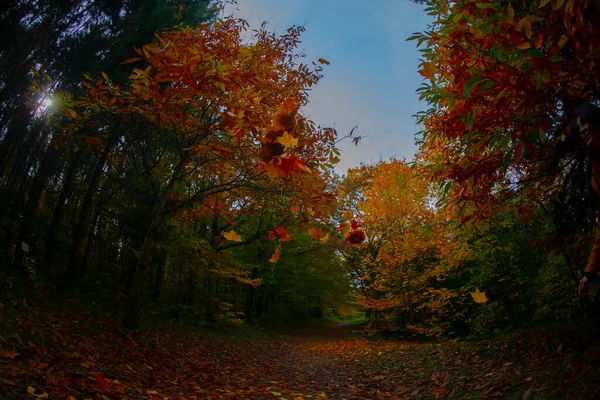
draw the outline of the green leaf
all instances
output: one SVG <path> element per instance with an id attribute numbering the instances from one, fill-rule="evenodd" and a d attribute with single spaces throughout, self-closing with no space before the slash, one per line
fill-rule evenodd
<path id="1" fill-rule="evenodd" d="M 483 92 L 489 89 L 495 85 L 496 85 L 496 82 L 494 81 L 488 80 L 479 90 L 479 92 Z"/>
<path id="2" fill-rule="evenodd" d="M 542 73 L 542 80 L 545 82 L 549 81 L 550 77 L 550 71 L 545 69 L 544 69 Z"/>
<path id="3" fill-rule="evenodd" d="M 471 112 L 468 114 L 468 118 L 467 121 L 469 129 L 471 129 L 473 128 L 474 116 L 473 112 Z"/>
<path id="4" fill-rule="evenodd" d="M 465 97 L 469 97 L 470 95 L 470 90 L 471 86 L 483 80 L 483 78 L 478 76 L 477 76 L 470 79 L 465 86 L 464 90 L 463 91 L 463 96 Z"/>
<path id="5" fill-rule="evenodd" d="M 544 54 L 541 50 L 537 49 L 530 49 L 528 53 L 531 57 L 536 58 L 540 58 L 544 57 Z"/>

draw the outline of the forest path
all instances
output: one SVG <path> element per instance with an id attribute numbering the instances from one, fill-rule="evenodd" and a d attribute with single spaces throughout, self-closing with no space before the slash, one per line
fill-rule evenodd
<path id="1" fill-rule="evenodd" d="M 450 342 L 430 343 L 414 343 L 367 338 L 355 333 L 356 325 L 344 324 L 305 327 L 281 334 L 266 336 L 242 329 L 225 334 L 199 328 L 186 332 L 166 327 L 135 332 L 124 329 L 116 321 L 102 320 L 95 313 L 65 308 L 42 309 L 23 301 L 10 301 L 0 311 L 0 399 L 5 400 L 32 398 L 134 400 L 195 399 L 276 399 L 285 400 L 330 399 L 494 399 L 498 398 L 519 399 L 530 388 L 534 398 L 563 399 L 600 398 L 600 346 L 597 331 L 538 331 L 516 335 L 508 339 L 496 339 L 473 343 Z"/>

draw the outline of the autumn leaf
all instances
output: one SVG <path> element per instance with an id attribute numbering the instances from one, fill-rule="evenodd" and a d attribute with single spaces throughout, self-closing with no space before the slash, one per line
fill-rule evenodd
<path id="1" fill-rule="evenodd" d="M 471 293 L 470 293 L 473 298 L 474 302 L 482 304 L 486 303 L 488 300 L 489 299 L 485 296 L 485 292 L 480 292 L 478 288 L 476 288 L 476 291 Z"/>
<path id="2" fill-rule="evenodd" d="M 241 236 L 237 234 L 234 230 L 229 231 L 231 232 L 227 232 L 222 235 L 226 238 L 226 239 L 231 241 L 242 242 L 242 240 Z"/>
<path id="3" fill-rule="evenodd" d="M 34 396 L 38 398 L 47 398 L 49 397 L 48 393 L 36 394 L 35 395 L 36 389 L 31 386 L 30 385 L 27 389 L 27 393 Z"/>
<path id="4" fill-rule="evenodd" d="M 321 58 L 319 58 L 318 61 L 319 63 L 327 65 L 330 65 L 330 62 L 325 59 Z"/>
<path id="5" fill-rule="evenodd" d="M 134 63 L 143 59 L 139 57 L 132 57 L 134 58 L 130 58 L 122 62 L 121 64 L 129 64 Z"/>
<path id="6" fill-rule="evenodd" d="M 362 243 L 365 239 L 366 237 L 363 231 L 361 230 L 352 230 L 345 239 L 350 243 L 353 244 L 358 244 Z"/>
<path id="7" fill-rule="evenodd" d="M 280 258 L 281 252 L 279 248 L 277 248 L 268 261 L 274 264 L 277 263 Z"/>
<path id="8" fill-rule="evenodd" d="M 301 207 L 298 205 L 295 205 L 291 206 L 290 210 L 295 213 L 297 213 L 301 212 Z"/>
<path id="9" fill-rule="evenodd" d="M 353 211 L 351 210 L 346 210 L 344 214 L 343 215 L 342 220 L 347 220 L 352 219 L 353 215 Z"/>
<path id="10" fill-rule="evenodd" d="M 437 67 L 433 62 L 423 63 L 423 67 L 419 72 L 422 76 L 428 79 L 433 80 L 434 76 L 439 71 Z"/>
<path id="11" fill-rule="evenodd" d="M 278 239 L 282 242 L 290 242 L 293 237 L 294 236 L 290 235 L 287 229 L 284 225 L 280 225 L 276 228 L 269 231 L 268 236 L 269 240 L 273 240 Z"/>
<path id="12" fill-rule="evenodd" d="M 278 137 L 276 141 L 281 144 L 287 147 L 292 147 L 297 145 L 298 141 L 298 139 L 291 135 L 287 132 L 283 132 L 285 133 L 280 137 Z"/>
<path id="13" fill-rule="evenodd" d="M 320 243 L 323 244 L 327 243 L 328 239 L 329 240 L 330 235 L 329 231 L 327 234 L 320 239 Z"/>
<path id="14" fill-rule="evenodd" d="M 322 230 L 319 228 L 310 227 L 308 230 L 308 235 L 312 238 L 316 240 L 322 238 L 323 234 Z"/>

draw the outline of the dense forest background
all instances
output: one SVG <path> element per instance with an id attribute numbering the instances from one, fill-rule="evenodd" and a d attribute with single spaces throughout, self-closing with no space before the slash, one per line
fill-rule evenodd
<path id="1" fill-rule="evenodd" d="M 98 303 L 130 329 L 159 319 L 174 319 L 197 325 L 248 323 L 271 326 L 366 315 L 366 331 L 413 337 L 441 338 L 489 336 L 530 327 L 581 322 L 598 314 L 598 288 L 585 300 L 575 294 L 595 232 L 596 210 L 586 177 L 586 155 L 570 118 L 577 104 L 599 101 L 597 1 L 563 1 L 428 1 L 426 11 L 434 17 L 434 25 L 410 38 L 422 48 L 424 82 L 417 94 L 431 107 L 415 116 L 424 129 L 416 138 L 420 150 L 412 161 L 388 159 L 335 174 L 339 140 L 361 140 L 352 132 L 342 134 L 309 120 L 301 114 L 311 86 L 318 83 L 328 60 L 308 61 L 298 49 L 303 27 L 293 27 L 279 37 L 265 29 L 247 33 L 245 21 L 223 16 L 220 4 L 207 1 L 74 1 L 5 1 L 1 7 L 0 88 L 0 245 L 3 288 L 34 294 L 41 287 L 85 303 Z"/>

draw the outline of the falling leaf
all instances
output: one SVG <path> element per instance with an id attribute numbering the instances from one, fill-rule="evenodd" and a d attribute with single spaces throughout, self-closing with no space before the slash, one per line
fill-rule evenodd
<path id="1" fill-rule="evenodd" d="M 278 248 L 277 248 L 269 260 L 269 262 L 273 263 L 273 264 L 277 263 L 280 257 L 281 253 L 280 249 Z"/>
<path id="2" fill-rule="evenodd" d="M 476 288 L 476 291 L 472 293 L 470 293 L 473 298 L 474 302 L 479 303 L 485 303 L 489 300 L 488 299 L 485 295 L 485 292 L 480 292 L 478 288 Z"/>
<path id="3" fill-rule="evenodd" d="M 27 389 L 27 393 L 34 396 L 38 398 L 47 398 L 49 397 L 48 393 L 44 393 L 37 395 L 36 393 L 35 395 L 36 389 L 31 386 L 30 385 Z"/>
<path id="4" fill-rule="evenodd" d="M 279 225 L 278 227 L 269 231 L 268 236 L 269 240 L 273 240 L 278 239 L 282 242 L 290 242 L 293 237 L 287 230 L 285 226 L 283 225 Z"/>
<path id="5" fill-rule="evenodd" d="M 428 62 L 430 63 L 424 63 L 423 65 L 423 69 L 419 70 L 419 73 L 424 77 L 428 79 L 433 80 L 434 77 L 438 70 L 437 66 L 432 62 Z"/>
<path id="6" fill-rule="evenodd" d="M 352 219 L 353 215 L 353 211 L 351 210 L 347 210 L 343 215 L 342 220 L 347 220 Z"/>
<path id="7" fill-rule="evenodd" d="M 323 233 L 321 229 L 319 228 L 310 227 L 308 230 L 308 235 L 312 238 L 316 240 L 321 238 L 323 237 Z"/>
<path id="8" fill-rule="evenodd" d="M 291 135 L 287 132 L 283 132 L 285 133 L 280 137 L 278 137 L 276 141 L 281 144 L 287 147 L 292 147 L 297 145 L 298 141 L 298 139 Z"/>
<path id="9" fill-rule="evenodd" d="M 227 232 L 222 235 L 228 240 L 239 242 L 242 242 L 242 240 L 241 236 L 237 234 L 234 230 L 229 231 L 231 232 Z"/>
<path id="10" fill-rule="evenodd" d="M 330 62 L 325 59 L 321 58 L 319 58 L 318 61 L 319 63 L 327 65 L 330 65 Z"/>
<path id="11" fill-rule="evenodd" d="M 129 64 L 134 63 L 143 59 L 139 57 L 132 57 L 134 58 L 130 58 L 122 62 L 121 64 Z"/>

